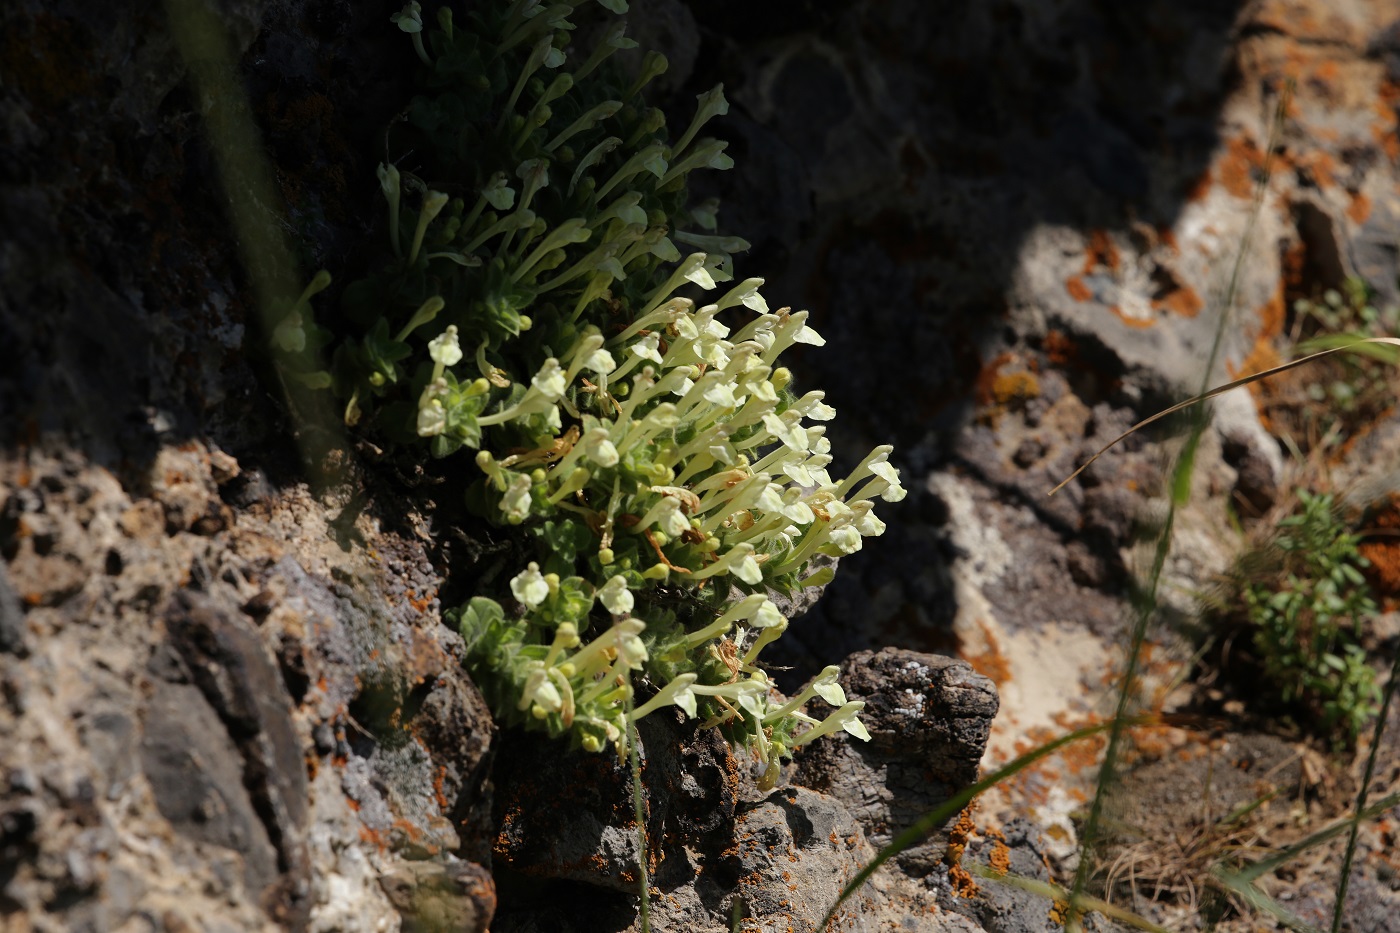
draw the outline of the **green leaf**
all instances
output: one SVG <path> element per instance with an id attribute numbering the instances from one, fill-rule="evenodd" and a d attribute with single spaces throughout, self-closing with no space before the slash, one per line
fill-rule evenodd
<path id="1" fill-rule="evenodd" d="M 394 383 L 398 381 L 399 370 L 396 364 L 410 355 L 412 351 L 408 344 L 397 341 L 390 336 L 387 318 L 381 317 L 376 322 L 364 339 L 363 346 L 364 359 L 369 371 L 366 375 L 377 373 L 388 383 Z"/>
<path id="2" fill-rule="evenodd" d="M 504 620 L 504 611 L 498 603 L 486 597 L 474 597 L 458 611 L 458 630 L 466 642 L 468 654 L 477 653 L 479 645 L 485 644 L 497 634 Z"/>

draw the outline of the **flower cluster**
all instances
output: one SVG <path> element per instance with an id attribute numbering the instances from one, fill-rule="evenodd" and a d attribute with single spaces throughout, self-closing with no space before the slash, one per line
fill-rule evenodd
<path id="1" fill-rule="evenodd" d="M 662 111 L 644 104 L 640 92 L 667 67 L 664 56 L 649 52 L 632 75 L 613 65 L 613 52 L 634 47 L 621 20 L 608 25 L 590 50 L 569 43 L 578 4 L 515 0 L 476 5 L 462 24 L 444 7 L 433 30 L 413 2 L 393 17 L 422 63 L 420 90 L 389 150 L 412 153 L 413 172 L 390 161 L 380 166 L 390 252 L 381 266 L 343 290 L 331 371 L 291 373 L 306 385 L 329 385 L 344 401 L 344 420 L 395 450 L 423 449 L 438 459 L 474 449 L 477 469 L 450 473 L 477 514 L 502 528 L 520 562 L 457 612 L 474 674 L 500 718 L 571 737 L 585 748 L 625 747 L 629 721 L 671 705 L 758 749 L 773 774 L 780 757 L 802 742 L 840 727 L 860 736 L 859 702 L 846 703 L 830 669 L 793 702 L 778 702 L 756 659 L 789 624 L 769 596 L 825 583 L 832 570 L 809 573 L 812 558 L 850 554 L 885 527 L 873 512 L 874 500 L 897 501 L 904 493 L 886 447 L 878 447 L 845 478 L 833 479 L 824 423 L 835 415 L 818 390 L 798 395 L 778 357 L 795 344 L 823 345 L 804 312 L 770 311 L 755 277 L 726 288 L 746 241 L 718 233 L 717 202 L 688 203 L 690 172 L 732 167 L 725 144 L 700 132 L 728 109 L 721 87 L 700 95 L 690 125 L 670 142 Z M 330 340 L 301 314 L 308 294 L 273 336 L 285 345 Z M 822 724 L 801 713 L 802 702 L 819 694 L 838 709 Z M 598 0 L 610 12 L 625 12 L 624 0 Z"/>
<path id="2" fill-rule="evenodd" d="M 739 731 L 752 738 L 771 764 L 792 745 L 771 739 L 772 724 L 796 713 L 790 704 L 768 709 L 769 683 L 756 663 L 759 652 L 786 629 L 788 623 L 764 592 L 788 591 L 817 582 L 802 576 L 812 557 L 850 555 L 885 527 L 873 511 L 874 500 L 897 501 L 905 494 L 886 447 L 875 448 L 848 477 L 835 481 L 826 470 L 832 459 L 821 423 L 836 414 L 818 390 L 796 397 L 787 390 L 791 374 L 774 363 L 793 343 L 823 344 L 802 313 L 768 312 L 756 278 L 747 280 L 697 311 L 691 299 L 669 294 L 681 282 L 716 289 L 705 254 L 694 254 L 648 299 L 649 310 L 611 339 L 587 327 L 562 359 L 547 358 L 518 399 L 474 419 L 478 426 L 518 425 L 530 446 L 501 459 L 485 448 L 475 457 L 488 482 L 486 500 L 502 523 L 536 528 L 547 552 L 564 572 L 585 563 L 601 583 L 593 594 L 613 619 L 612 626 L 580 649 L 579 632 L 593 601 L 583 580 L 529 566 L 511 581 L 511 592 L 524 610 L 528 630 L 553 633 L 544 656 L 496 655 L 496 664 L 523 687 L 514 705 L 557 733 L 574 730 L 586 748 L 620 740 L 631 671 L 650 672 L 640 638 L 648 628 L 631 592 L 664 585 L 695 590 L 710 585 L 722 595 L 754 589 L 696 631 L 663 633 L 651 648 L 671 657 L 700 654 L 636 712 L 639 717 L 669 702 L 695 717 L 697 696 L 717 697 L 709 721 L 749 720 Z M 718 685 L 695 683 L 710 649 L 729 662 Z M 564 548 L 553 529 L 565 515 L 586 532 Z M 463 623 L 474 643 L 488 638 L 480 605 Z M 721 311 L 752 308 L 736 333 L 718 320 Z M 841 701 L 836 720 L 859 735 L 855 705 Z"/>

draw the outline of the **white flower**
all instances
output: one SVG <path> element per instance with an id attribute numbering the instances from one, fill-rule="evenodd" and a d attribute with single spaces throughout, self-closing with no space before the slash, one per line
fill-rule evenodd
<path id="1" fill-rule="evenodd" d="M 688 256 L 679 271 L 682 277 L 707 290 L 715 288 L 716 284 L 710 272 L 705 266 L 706 254 L 702 253 L 695 253 Z"/>
<path id="2" fill-rule="evenodd" d="M 693 672 L 679 675 L 662 689 L 651 699 L 636 708 L 632 713 L 633 722 L 666 705 L 673 703 L 686 711 L 688 716 L 692 717 L 696 715 L 696 703 L 694 694 L 689 688 L 699 679 Z"/>
<path id="3" fill-rule="evenodd" d="M 859 534 L 866 537 L 873 537 L 882 535 L 886 529 L 886 525 L 877 517 L 871 509 L 866 509 L 856 520 L 853 525 Z"/>
<path id="4" fill-rule="evenodd" d="M 799 343 L 816 346 L 824 346 L 826 342 L 814 329 L 804 324 L 797 332 L 793 339 L 795 343 Z"/>
<path id="5" fill-rule="evenodd" d="M 284 352 L 293 353 L 299 353 L 305 348 L 306 340 L 302 317 L 299 311 L 294 310 L 273 330 L 273 340 Z"/>
<path id="6" fill-rule="evenodd" d="M 417 433 L 420 437 L 431 437 L 441 434 L 446 426 L 446 413 L 440 401 L 434 398 L 425 406 L 419 409 L 416 423 Z"/>
<path id="7" fill-rule="evenodd" d="M 843 690 L 838 682 L 839 668 L 833 665 L 825 668 L 821 674 L 810 685 L 811 689 L 826 702 L 834 707 L 840 708 L 848 702 Z"/>
<path id="8" fill-rule="evenodd" d="M 532 379 L 532 386 L 542 395 L 551 401 L 560 398 L 566 389 L 565 371 L 560 367 L 559 361 L 552 357 L 547 359 L 539 371 Z"/>
<path id="9" fill-rule="evenodd" d="M 799 525 L 806 525 L 815 520 L 815 516 L 810 507 L 801 499 L 802 489 L 790 488 L 785 494 L 781 514 L 791 521 Z"/>
<path id="10" fill-rule="evenodd" d="M 795 403 L 793 407 L 801 411 L 804 416 L 816 421 L 825 421 L 832 420 L 836 414 L 835 409 L 823 402 L 824 393 L 820 391 L 814 391 L 808 393 Z"/>
<path id="11" fill-rule="evenodd" d="M 549 162 L 545 159 L 528 159 L 517 165 L 516 174 L 525 183 L 526 187 L 537 189 L 549 186 L 548 168 Z M 558 67 L 553 65 L 548 65 L 546 60 L 547 67 Z M 557 52 L 557 49 L 551 49 L 551 52 Z"/>
<path id="12" fill-rule="evenodd" d="M 854 701 L 844 704 L 819 725 L 800 736 L 793 743 L 794 747 L 803 745 L 832 732 L 839 728 L 865 741 L 871 740 L 869 733 L 857 717 L 865 705 L 864 701 Z"/>
<path id="13" fill-rule="evenodd" d="M 613 615 L 622 615 L 631 611 L 634 604 L 634 598 L 627 586 L 624 575 L 619 574 L 610 578 L 598 591 L 597 596 L 606 609 Z"/>
<path id="14" fill-rule="evenodd" d="M 855 525 L 847 525 L 842 527 L 830 529 L 828 541 L 843 555 L 848 555 L 860 550 L 862 546 L 861 536 Z"/>
<path id="15" fill-rule="evenodd" d="M 700 332 L 696 324 L 692 315 L 684 314 L 676 318 L 673 324 L 681 341 L 692 341 L 698 338 Z"/>
<path id="16" fill-rule="evenodd" d="M 759 495 L 756 503 L 757 507 L 767 512 L 780 512 L 783 508 L 782 487 L 775 483 L 769 483 Z"/>
<path id="17" fill-rule="evenodd" d="M 676 406 L 669 402 L 661 402 L 641 420 L 648 434 L 653 435 L 657 432 L 671 429 L 677 427 L 679 422 Z"/>
<path id="18" fill-rule="evenodd" d="M 685 712 L 689 718 L 695 718 L 697 714 L 697 703 L 695 694 L 691 688 L 695 681 L 697 675 L 680 675 L 676 681 L 680 681 L 682 677 L 690 678 L 681 684 L 675 691 L 671 701 Z"/>
<path id="19" fill-rule="evenodd" d="M 511 475 L 511 480 L 501 500 L 501 509 L 508 517 L 518 521 L 522 521 L 529 516 L 531 501 L 530 493 L 531 489 L 531 481 L 529 475 L 517 473 Z"/>
<path id="20" fill-rule="evenodd" d="M 731 567 L 730 572 L 747 584 L 756 585 L 762 581 L 762 571 L 754 556 L 753 548 L 751 548 Z"/>
<path id="21" fill-rule="evenodd" d="M 669 238 L 662 236 L 648 249 L 651 254 L 665 262 L 672 262 L 679 261 L 681 257 L 680 252 Z"/>
<path id="22" fill-rule="evenodd" d="M 587 432 L 580 442 L 583 447 L 583 453 L 592 461 L 605 468 L 616 466 L 619 461 L 619 454 L 616 448 L 609 438 L 608 428 L 598 427 Z"/>
<path id="23" fill-rule="evenodd" d="M 559 712 L 563 705 L 563 700 L 555 685 L 551 681 L 545 668 L 542 665 L 531 670 L 528 674 L 521 698 L 517 705 L 521 711 L 537 706 L 547 713 Z"/>
<path id="24" fill-rule="evenodd" d="M 525 570 L 510 580 L 510 588 L 515 598 L 529 608 L 533 608 L 541 604 L 549 596 L 549 585 L 540 572 L 537 562 L 530 562 Z"/>
<path id="25" fill-rule="evenodd" d="M 390 17 L 391 21 L 406 33 L 420 33 L 423 26 L 421 15 L 421 5 L 413 0 L 401 10 Z"/>
<path id="26" fill-rule="evenodd" d="M 737 408 L 738 402 L 734 395 L 732 387 L 726 383 L 717 381 L 702 394 L 704 399 L 719 408 Z"/>
<path id="27" fill-rule="evenodd" d="M 629 348 L 630 352 L 641 358 L 660 364 L 664 361 L 659 352 L 660 333 L 652 332 L 643 337 Z"/>
<path id="28" fill-rule="evenodd" d="M 885 460 L 871 462 L 870 467 L 871 472 L 883 479 L 891 485 L 899 485 L 899 471 Z"/>
<path id="29" fill-rule="evenodd" d="M 619 660 L 623 662 L 632 669 L 640 669 L 648 659 L 648 653 L 643 642 L 637 634 L 622 634 L 618 637 L 616 646 Z"/>
<path id="30" fill-rule="evenodd" d="M 428 347 L 430 356 L 434 362 L 446 366 L 452 366 L 460 362 L 463 356 L 458 337 L 458 328 L 454 325 L 449 325 L 443 333 L 429 342 Z"/>
<path id="31" fill-rule="evenodd" d="M 754 614 L 749 620 L 749 625 L 755 628 L 767 628 L 783 624 L 787 620 L 770 600 L 765 599 Z"/>
<path id="32" fill-rule="evenodd" d="M 707 230 L 714 231 L 717 226 L 717 214 L 719 207 L 719 201 L 715 198 L 711 198 L 689 208 L 691 215 L 699 226 Z"/>
<path id="33" fill-rule="evenodd" d="M 750 384 L 750 392 L 752 396 L 762 402 L 776 403 L 778 400 L 778 395 L 771 382 L 766 378 Z"/>
<path id="34" fill-rule="evenodd" d="M 800 418 L 789 420 L 775 415 L 769 414 L 763 416 L 763 422 L 769 433 L 782 442 L 785 446 L 794 451 L 805 452 L 807 448 L 807 436 L 800 424 Z"/>
<path id="35" fill-rule="evenodd" d="M 601 374 L 611 373 L 617 365 L 614 359 L 607 350 L 600 348 L 588 356 L 583 363 L 585 369 Z"/>
<path id="36" fill-rule="evenodd" d="M 504 172 L 496 172 L 481 190 L 481 194 L 496 211 L 509 210 L 514 204 L 515 192 L 507 183 L 507 177 Z"/>
<path id="37" fill-rule="evenodd" d="M 641 523 L 644 528 L 655 522 L 668 536 L 676 537 L 690 528 L 689 522 L 682 510 L 680 498 L 669 496 L 663 496 L 648 512 Z"/>
<path id="38" fill-rule="evenodd" d="M 762 314 L 768 313 L 768 307 L 764 298 L 759 294 L 758 289 L 764 284 L 765 280 L 761 278 L 749 278 L 737 285 L 718 301 L 718 305 L 722 309 L 741 304 Z"/>

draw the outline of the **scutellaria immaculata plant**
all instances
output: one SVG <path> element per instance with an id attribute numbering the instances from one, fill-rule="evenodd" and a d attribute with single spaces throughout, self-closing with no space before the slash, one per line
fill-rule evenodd
<path id="1" fill-rule="evenodd" d="M 798 395 L 779 357 L 794 344 L 823 345 L 803 311 L 770 310 L 757 277 L 734 282 L 733 257 L 749 244 L 717 231 L 717 202 L 689 203 L 686 178 L 695 170 L 731 168 L 725 144 L 700 132 L 729 108 L 720 86 L 700 96 L 694 118 L 672 141 L 661 110 L 646 105 L 641 92 L 668 64 L 653 51 L 630 73 L 615 64 L 613 52 L 634 47 L 620 18 L 596 24 L 587 48 L 571 41 L 581 2 L 474 3 L 461 22 L 444 6 L 431 26 L 413 2 L 393 17 L 420 60 L 419 91 L 405 113 L 406 157 L 379 166 L 390 246 L 382 266 L 347 287 L 330 331 L 312 324 L 307 302 L 327 282 L 319 277 L 273 336 L 285 348 L 334 346 L 332 369 L 291 374 L 311 386 L 329 385 L 344 402 L 343 420 L 383 442 L 456 463 L 468 505 L 517 544 L 521 562 L 453 613 L 467 644 L 469 668 L 500 720 L 566 738 L 587 750 L 627 750 L 629 699 L 633 721 L 672 705 L 759 754 L 768 784 L 791 749 L 837 729 L 869 738 L 830 667 L 790 701 L 779 700 L 758 660 L 789 624 L 771 597 L 828 582 L 832 568 L 812 569 L 818 555 L 849 555 L 885 529 L 872 506 L 905 495 L 886 446 L 877 447 L 845 478 L 833 479 L 824 423 L 836 414 L 817 390 Z M 802 711 L 815 695 L 837 709 L 821 722 Z M 609 12 L 626 12 L 625 0 L 598 0 Z"/>

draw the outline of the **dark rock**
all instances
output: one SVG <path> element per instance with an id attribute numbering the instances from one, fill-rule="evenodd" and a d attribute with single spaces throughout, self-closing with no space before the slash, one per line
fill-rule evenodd
<path id="1" fill-rule="evenodd" d="M 0 651 L 12 653 L 22 657 L 25 653 L 24 642 L 24 616 L 18 596 L 14 590 L 5 567 L 0 564 Z"/>
<path id="2" fill-rule="evenodd" d="M 235 741 L 199 689 L 190 685 L 157 681 L 144 718 L 141 757 L 143 771 L 152 788 L 157 808 L 175 831 L 197 841 L 227 848 L 243 857 L 244 881 L 252 892 L 263 892 L 279 878 L 278 852 L 244 783 L 244 762 Z"/>
<path id="3" fill-rule="evenodd" d="M 877 652 L 858 652 L 843 662 L 841 682 L 849 698 L 867 702 L 860 718 L 872 736 L 868 744 L 843 732 L 805 747 L 799 757 L 794 782 L 830 795 L 849 807 L 876 846 L 882 845 L 960 789 L 976 781 L 980 762 L 999 703 L 994 684 L 963 661 L 888 647 Z M 943 857 L 944 840 L 939 836 L 901 855 L 906 864 L 928 866 Z M 823 704 L 814 700 L 812 714 L 821 717 Z"/>
<path id="4" fill-rule="evenodd" d="M 635 892 L 641 848 L 634 813 L 629 764 L 608 750 L 594 755 L 569 749 L 562 743 L 529 733 L 507 733 L 496 761 L 494 783 L 497 788 L 495 858 L 516 872 L 538 878 L 581 881 L 628 893 Z M 735 761 L 718 733 L 679 725 L 667 715 L 656 714 L 640 722 L 642 766 L 649 868 L 658 883 L 665 883 L 673 871 L 687 872 L 684 846 L 708 851 L 729 838 L 737 800 L 738 774 Z M 538 802 L 548 799 L 551 806 L 541 807 Z"/>
<path id="5" fill-rule="evenodd" d="M 179 592 L 165 616 L 171 640 L 210 706 L 216 711 L 243 758 L 244 781 L 268 823 L 267 830 L 279 852 L 279 865 L 293 879 L 289 889 L 295 902 L 304 899 L 309 868 L 304 843 L 307 826 L 308 794 L 302 745 L 292 721 L 292 707 L 274 663 L 254 626 L 242 615 L 220 609 L 208 597 L 187 590 Z"/>

